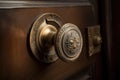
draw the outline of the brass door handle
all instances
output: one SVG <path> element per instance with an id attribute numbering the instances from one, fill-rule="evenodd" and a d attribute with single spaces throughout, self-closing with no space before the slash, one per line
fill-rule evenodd
<path id="1" fill-rule="evenodd" d="M 57 15 L 53 13 L 46 13 L 44 14 L 39 16 L 33 24 L 30 32 L 30 47 L 32 51 L 32 52 L 39 61 L 47 62 L 48 63 L 56 61 L 58 58 L 58 57 L 62 60 L 66 62 L 68 62 L 76 60 L 79 56 L 82 50 L 83 44 L 83 40 L 81 32 L 77 26 L 73 24 L 69 23 L 67 23 L 63 25 L 63 23 L 60 17 Z"/>

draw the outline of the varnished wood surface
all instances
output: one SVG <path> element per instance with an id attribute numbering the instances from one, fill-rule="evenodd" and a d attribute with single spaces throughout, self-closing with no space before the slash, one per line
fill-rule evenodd
<path id="1" fill-rule="evenodd" d="M 90 58 L 88 58 L 87 54 L 87 48 L 85 32 L 85 27 L 90 27 L 88 26 L 96 25 L 97 23 L 95 19 L 94 12 L 91 6 L 84 6 L 82 7 L 60 7 L 54 8 L 56 7 L 51 8 L 47 7 L 43 8 L 33 8 L 9 9 L 1 9 L 0 12 L 0 80 L 45 80 L 63 80 L 67 79 L 71 75 L 81 71 L 82 69 L 92 63 L 98 64 L 97 66 L 101 68 L 101 55 L 96 55 Z M 60 60 L 58 60 L 54 63 L 49 64 L 45 64 L 37 61 L 32 54 L 29 47 L 28 41 L 29 32 L 32 24 L 37 17 L 39 15 L 44 13 L 55 13 L 61 16 L 63 20 L 64 24 L 65 23 L 69 22 L 77 25 L 81 29 L 84 39 L 84 47 L 82 53 L 77 61 L 70 63 L 66 63 Z M 99 76 L 97 80 L 99 79 L 100 80 L 101 75 L 97 75 Z"/>

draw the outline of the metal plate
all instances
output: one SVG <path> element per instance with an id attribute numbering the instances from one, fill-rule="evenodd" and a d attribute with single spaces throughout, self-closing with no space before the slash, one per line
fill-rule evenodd
<path id="1" fill-rule="evenodd" d="M 87 28 L 87 30 L 88 42 L 88 46 L 89 56 L 91 56 L 95 54 L 100 52 L 101 51 L 101 47 L 102 39 L 100 32 L 100 26 L 98 25 L 90 27 Z"/>
<path id="2" fill-rule="evenodd" d="M 48 63 L 56 61 L 58 58 L 55 52 L 54 47 L 47 49 L 49 48 L 45 48 L 45 47 L 40 45 L 39 42 L 39 35 L 42 30 L 45 26 L 42 26 L 47 24 L 52 25 L 54 26 L 55 25 L 55 26 L 57 29 L 61 27 L 62 26 L 62 22 L 60 17 L 57 15 L 53 13 L 46 13 L 41 15 L 35 20 L 35 21 L 32 26 L 30 33 L 30 47 L 34 56 L 40 61 Z M 57 26 L 53 23 L 55 23 L 59 26 Z"/>

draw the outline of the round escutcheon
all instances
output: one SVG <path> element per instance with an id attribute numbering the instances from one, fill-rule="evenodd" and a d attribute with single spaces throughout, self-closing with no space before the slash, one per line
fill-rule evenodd
<path id="1" fill-rule="evenodd" d="M 79 29 L 76 25 L 70 23 L 66 23 L 68 24 L 63 25 L 61 29 L 60 29 L 56 35 L 55 48 L 58 56 L 63 60 L 67 62 L 73 61 L 77 59 L 79 56 L 82 50 L 83 44 L 83 40 L 82 35 Z"/>
<path id="2" fill-rule="evenodd" d="M 54 46 L 54 45 L 51 39 L 52 39 L 52 35 L 54 35 L 57 31 L 63 24 L 61 18 L 57 15 L 53 13 L 46 13 L 44 14 L 43 14 L 37 17 L 37 18 L 34 22 L 30 31 L 30 40 L 29 38 L 30 42 L 29 40 L 30 44 L 30 47 L 33 54 L 38 60 L 42 62 L 49 63 L 56 61 L 58 58 L 58 57 L 55 51 Z"/>

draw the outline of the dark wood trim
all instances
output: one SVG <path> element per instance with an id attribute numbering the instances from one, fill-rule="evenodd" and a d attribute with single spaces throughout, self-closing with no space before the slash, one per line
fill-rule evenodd
<path id="1" fill-rule="evenodd" d="M 111 4 L 111 0 L 99 0 L 99 20 L 101 27 L 101 32 L 103 39 L 102 51 L 103 59 L 103 65 L 104 73 L 103 71 L 104 80 L 115 80 L 115 76 L 114 63 L 114 58 L 113 60 L 114 55 L 112 55 L 112 9 L 111 11 L 112 7 Z"/>
<path id="2" fill-rule="evenodd" d="M 81 0 L 76 2 L 75 0 L 74 2 L 68 1 L 70 2 L 66 1 L 0 1 L 0 9 L 6 9 L 19 8 L 31 8 L 36 7 L 34 8 L 39 7 L 62 7 L 60 6 L 64 7 L 77 6 L 90 6 L 90 4 L 91 6 L 90 1 L 86 0 Z"/>
<path id="3" fill-rule="evenodd" d="M 113 49 L 112 54 L 114 54 L 114 59 L 115 71 L 116 75 L 114 76 L 116 76 L 116 80 L 120 80 L 120 9 L 119 11 L 120 4 L 120 0 L 113 0 L 112 3 L 112 17 L 113 15 L 112 22 L 112 29 L 113 35 L 112 33 L 113 37 L 113 42 L 112 40 L 113 44 Z"/>

